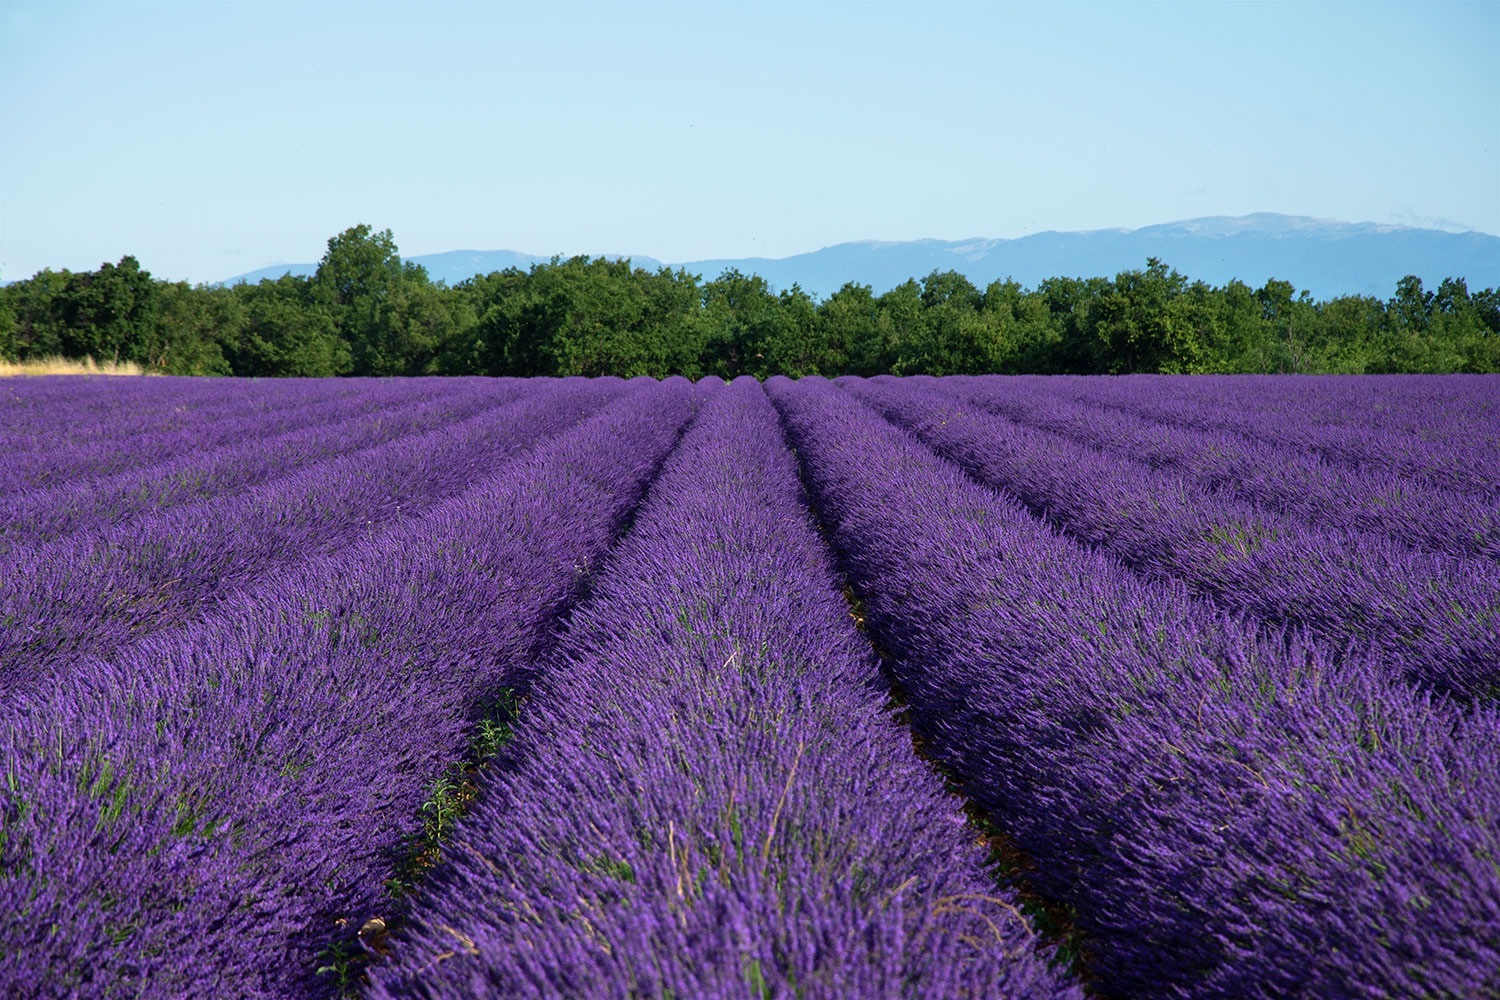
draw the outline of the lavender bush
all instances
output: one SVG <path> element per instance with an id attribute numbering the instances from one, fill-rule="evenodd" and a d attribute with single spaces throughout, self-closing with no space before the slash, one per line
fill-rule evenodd
<path id="1" fill-rule="evenodd" d="M 389 966 L 375 967 L 376 996 L 561 996 L 1044 997 L 1080 995 L 1046 963 L 1010 892 L 995 886 L 961 814 L 882 706 L 882 686 L 869 646 L 859 637 L 808 513 L 773 411 L 758 383 L 743 378 L 712 398 L 654 486 L 630 533 L 543 667 L 515 747 L 465 821 Z"/>
<path id="2" fill-rule="evenodd" d="M 65 685 L 39 692 L 0 734 L 6 792 L 0 811 L 0 984 L 24 996 L 277 997 L 330 993 L 336 984 L 316 975 L 321 951 L 351 944 L 362 922 L 390 904 L 382 892 L 433 782 L 464 752 L 484 702 L 524 679 L 553 622 L 608 547 L 691 411 L 691 390 L 682 380 L 636 392 L 416 519 L 391 527 L 232 600 L 215 614 L 178 632 L 143 640 L 107 659 L 80 659 Z"/>
<path id="3" fill-rule="evenodd" d="M 1091 404 L 1163 420 L 1177 426 L 1214 431 L 1228 431 L 1310 452 L 1339 465 L 1383 468 L 1420 483 L 1469 492 L 1493 499 L 1500 495 L 1500 393 L 1494 376 L 1453 375 L 1436 377 L 1402 375 L 1373 377 L 1210 376 L 1187 379 L 1143 375 L 1122 379 L 1058 378 L 1057 388 Z"/>
<path id="4" fill-rule="evenodd" d="M 318 553 L 330 554 L 387 524 L 412 517 L 458 491 L 519 450 L 574 423 L 622 390 L 623 381 L 566 380 L 545 386 L 513 404 L 484 412 L 459 424 L 391 441 L 361 454 L 346 455 L 239 494 L 175 508 L 108 529 L 0 555 L 0 577 L 12 581 L 0 595 L 0 690 L 42 683 L 66 657 L 103 652 L 150 631 L 184 625 L 230 593 L 270 571 Z"/>
<path id="5" fill-rule="evenodd" d="M 241 422 L 232 441 L 103 477 L 75 479 L 45 490 L 20 490 L 7 497 L 9 512 L 0 529 L 0 552 L 24 544 L 44 542 L 73 531 L 98 529 L 170 507 L 238 493 L 263 482 L 286 477 L 298 469 L 463 420 L 517 398 L 521 392 L 520 382 L 494 387 L 480 383 L 456 392 L 417 391 L 412 384 L 394 381 L 375 386 L 367 395 L 328 402 L 318 399 L 291 408 L 275 433 L 268 433 L 266 417 L 253 415 Z M 153 442 L 137 437 L 131 447 L 144 449 Z"/>
<path id="6" fill-rule="evenodd" d="M 715 381 L 40 379 L 0 383 L 0 997 L 771 996 L 1472 997 L 1500 994 L 1500 787 L 1495 509 L 1500 508 L 1500 382 L 1493 378 L 976 379 Z"/>
<path id="7" fill-rule="evenodd" d="M 872 632 L 888 649 L 929 750 L 1019 846 L 1033 887 L 1071 915 L 1088 968 L 1105 994 L 1123 996 L 1477 996 L 1500 988 L 1500 748 L 1500 717 L 1491 706 L 1460 711 L 1391 680 L 1382 664 L 1361 657 L 1337 663 L 1317 644 L 1295 634 L 1273 638 L 1192 598 L 1178 583 L 1144 581 L 1104 554 L 1059 535 L 1017 503 L 983 487 L 828 382 L 773 380 L 768 384 L 802 460 L 816 507 L 867 605 Z"/>
<path id="8" fill-rule="evenodd" d="M 1182 471 L 1211 497 L 1242 501 L 1318 525 L 1346 531 L 1373 532 L 1415 547 L 1462 556 L 1500 557 L 1500 505 L 1486 496 L 1411 481 L 1381 467 L 1333 464 L 1309 449 L 1263 441 L 1232 432 L 1197 430 L 1062 396 L 1055 381 L 1031 378 L 978 377 L 934 380 L 936 387 L 960 399 L 986 407 L 1025 426 L 1055 432 L 1091 447 L 1128 456 L 1156 467 Z M 1301 424 L 1312 418 L 1287 415 Z"/>
<path id="9" fill-rule="evenodd" d="M 318 420 L 321 409 L 356 404 L 390 385 L 362 379 L 362 384 L 291 380 L 268 385 L 207 379 L 127 379 L 119 386 L 109 379 L 54 377 L 36 380 L 44 385 L 0 393 L 0 445 L 8 460 L 0 470 L 0 496 L 17 489 L 79 482 L 230 443 L 250 434 L 270 434 L 299 426 L 307 419 Z M 428 393 L 432 388 L 397 387 L 396 391 Z"/>
<path id="10" fill-rule="evenodd" d="M 1376 648 L 1393 673 L 1464 698 L 1490 698 L 1500 694 L 1500 566 L 1492 561 L 1416 551 L 1377 535 L 1315 527 L 1293 517 L 1207 493 L 1184 475 L 1092 448 L 1049 431 L 1024 427 L 923 384 L 886 379 L 841 381 L 848 391 L 870 402 L 986 483 L 1011 494 L 1075 538 L 1106 550 L 1148 577 L 1181 579 L 1195 592 L 1267 622 L 1305 626 L 1339 647 L 1351 644 Z"/>

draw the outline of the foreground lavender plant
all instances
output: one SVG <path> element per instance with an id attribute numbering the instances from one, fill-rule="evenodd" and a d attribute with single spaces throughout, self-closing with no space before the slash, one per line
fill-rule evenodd
<path id="1" fill-rule="evenodd" d="M 1047 963 L 1009 891 L 995 887 L 960 813 L 882 707 L 879 678 L 868 646 L 857 634 L 809 517 L 774 414 L 757 382 L 744 378 L 711 400 L 655 485 L 632 530 L 541 672 L 513 750 L 460 827 L 391 964 L 374 968 L 375 996 L 597 996 L 1010 997 L 1078 995 Z"/>
<path id="2" fill-rule="evenodd" d="M 483 704 L 506 686 L 522 685 L 551 626 L 615 536 L 691 412 L 690 387 L 680 379 L 663 387 L 652 384 L 425 514 L 236 598 L 217 614 L 182 631 L 141 641 L 107 661 L 78 660 L 66 684 L 40 693 L 0 729 L 0 993 L 8 996 L 281 997 L 328 994 L 338 983 L 316 975 L 322 948 L 351 947 L 360 924 L 389 904 L 381 892 L 432 783 L 464 752 Z"/>
<path id="3" fill-rule="evenodd" d="M 929 750 L 1033 861 L 1029 883 L 1072 915 L 1088 967 L 1109 995 L 1223 997 L 1334 996 L 1481 996 L 1500 990 L 1500 715 L 1491 706 L 1460 713 L 1386 677 L 1380 664 L 1356 658 L 1336 667 L 1325 651 L 1299 637 L 1264 640 L 1255 628 L 1194 601 L 1176 584 L 1145 582 L 1102 554 L 1076 546 L 824 381 L 768 383 L 804 465 L 814 502 L 867 606 L 872 634 L 888 647 Z"/>

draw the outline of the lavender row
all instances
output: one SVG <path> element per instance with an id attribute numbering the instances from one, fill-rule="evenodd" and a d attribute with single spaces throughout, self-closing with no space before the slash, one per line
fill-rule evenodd
<path id="1" fill-rule="evenodd" d="M 1310 378 L 1299 376 L 1211 376 L 1187 379 L 1153 376 L 1115 380 L 1076 378 L 1059 380 L 1057 384 L 1127 398 L 1147 388 L 1147 394 L 1159 399 L 1260 417 L 1280 423 L 1294 420 L 1326 426 L 1366 427 L 1387 435 L 1434 441 L 1462 442 L 1470 439 L 1476 429 L 1489 434 L 1500 432 L 1500 398 L 1496 394 L 1493 378 L 1462 375 L 1331 376 Z"/>
<path id="2" fill-rule="evenodd" d="M 494 387 L 475 383 L 458 392 L 416 392 L 401 383 L 392 382 L 395 392 L 378 385 L 366 396 L 343 401 L 339 407 L 311 406 L 292 411 L 292 419 L 270 430 L 266 420 L 244 422 L 237 439 L 100 479 L 74 480 L 47 490 L 20 491 L 7 499 L 7 516 L 0 526 L 0 553 L 18 544 L 35 544 L 78 530 L 103 528 L 146 513 L 235 493 L 254 485 L 287 476 L 304 467 L 465 419 L 523 395 L 519 381 Z"/>
<path id="3" fill-rule="evenodd" d="M 889 650 L 926 746 L 1027 858 L 1030 886 L 1071 917 L 1086 967 L 1103 995 L 1150 997 L 1405 996 L 1468 997 L 1500 991 L 1500 828 L 1500 716 L 1490 705 L 1461 713 L 1389 678 L 1368 658 L 1333 661 L 1325 650 L 1297 636 L 1266 639 L 1250 624 L 1193 599 L 1178 584 L 1143 581 L 1103 553 L 1076 545 L 826 382 L 773 380 L 767 386 L 782 412 L 821 517 L 865 606 L 872 635 Z"/>
<path id="4" fill-rule="evenodd" d="M 985 407 L 1023 425 L 1054 432 L 1093 448 L 1124 454 L 1154 467 L 1179 471 L 1212 498 L 1226 497 L 1318 525 L 1345 531 L 1373 532 L 1414 547 L 1465 557 L 1500 558 L 1500 507 L 1474 494 L 1414 483 L 1381 468 L 1332 465 L 1311 452 L 1220 431 L 1198 431 L 1067 399 L 1038 380 L 991 377 L 956 377 L 932 382 L 954 398 Z"/>
<path id="5" fill-rule="evenodd" d="M 1204 377 L 1179 386 L 1166 377 L 1142 377 L 1123 380 L 1059 379 L 1059 389 L 1087 402 L 1193 429 L 1228 432 L 1316 453 L 1328 461 L 1345 466 L 1380 468 L 1431 486 L 1472 493 L 1495 501 L 1500 485 L 1500 376 L 1427 377 L 1363 377 L 1363 390 L 1350 398 L 1334 394 L 1335 405 L 1318 405 L 1316 400 L 1341 382 L 1336 378 Z M 1256 396 L 1270 388 L 1278 389 L 1275 403 L 1257 405 Z M 1453 387 L 1446 399 L 1430 387 L 1435 384 Z M 1348 416 L 1342 422 L 1333 416 L 1342 408 Z M 1392 409 L 1401 415 L 1381 417 Z"/>
<path id="6" fill-rule="evenodd" d="M 507 457 L 570 426 L 620 393 L 627 384 L 618 379 L 562 380 L 511 405 L 480 414 L 463 423 L 390 442 L 360 454 L 343 456 L 240 494 L 165 511 L 101 531 L 0 555 L 0 689 L 29 686 L 49 676 L 57 663 L 82 654 L 101 654 L 145 632 L 183 625 L 231 593 L 266 574 L 315 555 L 328 555 L 389 524 L 414 517 L 490 472 Z"/>
<path id="7" fill-rule="evenodd" d="M 679 381 L 642 388 L 426 514 L 237 598 L 188 630 L 139 642 L 108 661 L 81 660 L 66 685 L 50 691 L 0 735 L 0 914 L 0 994 L 32 997 L 279 997 L 329 994 L 337 982 L 316 973 L 330 945 L 348 946 L 364 919 L 390 905 L 381 886 L 419 819 L 431 783 L 464 753 L 486 700 L 521 678 L 558 617 L 616 536 L 692 410 L 692 389 Z"/>
<path id="8" fill-rule="evenodd" d="M 866 400 L 990 486 L 1010 493 L 1073 537 L 1106 550 L 1149 578 L 1180 578 L 1194 592 L 1272 624 L 1305 626 L 1340 647 L 1351 643 L 1379 650 L 1391 672 L 1467 699 L 1500 695 L 1500 567 L 1489 561 L 1416 551 L 1379 536 L 1314 527 L 1296 519 L 1207 493 L 1183 475 L 1105 453 L 1047 431 L 1026 427 L 913 382 L 841 380 L 846 390 Z"/>
<path id="9" fill-rule="evenodd" d="M 375 997 L 557 996 L 1048 997 L 1081 995 L 1048 965 L 1010 892 L 996 888 L 959 810 L 884 707 L 877 664 L 855 627 L 801 494 L 796 467 L 760 385 L 747 377 L 711 399 L 662 472 L 631 530 L 539 673 L 515 746 L 464 821 L 389 964 L 373 969 Z"/>
<path id="10" fill-rule="evenodd" d="M 58 432 L 52 420 L 60 406 L 75 417 L 74 426 L 106 431 L 114 420 L 131 417 L 166 422 L 185 420 L 184 414 L 216 411 L 255 404 L 255 400 L 270 393 L 299 392 L 292 382 L 257 387 L 249 381 L 201 378 L 146 378 L 54 376 L 7 380 L 0 384 L 0 408 L 7 434 L 13 431 Z M 141 399 L 150 399 L 161 412 L 149 417 L 140 410 Z M 353 387 L 328 387 L 342 393 Z M 312 384 L 305 380 L 299 380 L 305 386 Z"/>
<path id="11" fill-rule="evenodd" d="M 249 392 L 244 386 L 226 394 L 227 399 L 198 406 L 174 406 L 153 392 L 156 380 L 133 381 L 136 394 L 133 406 L 123 405 L 105 421 L 80 420 L 69 401 L 59 401 L 43 414 L 41 429 L 9 435 L 19 439 L 10 448 L 11 459 L 0 473 L 0 491 L 9 494 L 110 477 L 254 437 L 270 436 L 324 421 L 330 416 L 448 395 L 452 387 L 366 381 L 364 385 L 335 388 L 323 385 L 277 386 L 275 391 Z"/>
<path id="12" fill-rule="evenodd" d="M 25 421 L 7 414 L 3 443 L 9 460 L 0 472 L 0 492 L 46 487 L 83 477 L 105 476 L 242 438 L 247 424 L 268 433 L 321 419 L 316 408 L 356 403 L 374 392 L 404 399 L 415 389 L 422 396 L 442 394 L 445 388 L 376 381 L 331 385 L 308 381 L 286 385 L 227 384 L 225 380 L 135 379 L 113 379 L 103 412 L 91 414 L 87 406 L 95 397 L 84 392 L 49 400 Z M 181 382 L 199 383 L 199 392 L 187 396 L 174 388 Z M 97 382 L 83 386 L 91 392 L 103 392 Z"/>

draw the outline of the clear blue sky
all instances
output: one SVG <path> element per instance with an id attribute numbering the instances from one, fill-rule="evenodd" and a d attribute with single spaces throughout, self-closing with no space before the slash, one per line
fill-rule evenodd
<path id="1" fill-rule="evenodd" d="M 0 279 L 21 279 L 44 267 L 89 269 L 132 253 L 157 277 L 209 282 L 274 263 L 318 260 L 329 237 L 360 221 L 391 230 L 406 256 L 462 248 L 572 254 L 639 253 L 674 262 L 709 257 L 784 256 L 854 239 L 1013 237 L 1049 229 L 1135 227 L 1190 217 L 1265 212 L 1500 232 L 1500 2 L 1033 4 L 913 2 L 684 3 L 252 2 L 0 0 Z"/>

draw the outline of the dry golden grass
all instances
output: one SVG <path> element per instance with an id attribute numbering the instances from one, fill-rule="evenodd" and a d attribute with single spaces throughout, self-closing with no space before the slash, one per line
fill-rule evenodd
<path id="1" fill-rule="evenodd" d="M 0 359 L 0 377 L 58 375 L 125 375 L 136 376 L 148 374 L 140 365 L 134 362 L 107 361 L 100 363 L 89 357 L 81 359 L 68 359 L 60 357 L 48 357 L 20 362 L 14 362 Z"/>

